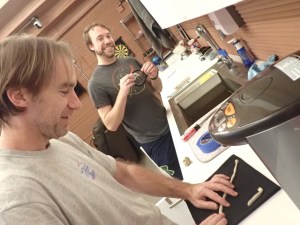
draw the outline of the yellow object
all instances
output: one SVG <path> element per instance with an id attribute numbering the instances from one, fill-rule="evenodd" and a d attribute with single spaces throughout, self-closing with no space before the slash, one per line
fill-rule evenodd
<path id="1" fill-rule="evenodd" d="M 199 81 L 200 85 L 204 83 L 217 73 L 217 71 L 215 70 L 211 70 L 205 73 L 205 74 L 200 77 L 198 81 Z"/>
<path id="2" fill-rule="evenodd" d="M 229 103 L 225 110 L 225 112 L 224 112 L 226 116 L 230 116 L 234 114 L 235 114 L 235 109 L 232 103 Z"/>

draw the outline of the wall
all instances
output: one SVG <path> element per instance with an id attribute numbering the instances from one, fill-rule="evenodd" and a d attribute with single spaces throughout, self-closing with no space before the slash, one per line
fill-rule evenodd
<path id="1" fill-rule="evenodd" d="M 234 37 L 243 40 L 257 59 L 266 60 L 271 55 L 275 53 L 280 57 L 283 57 L 295 51 L 300 50 L 300 0 L 287 0 L 283 1 L 273 0 L 246 0 L 235 5 L 235 7 L 243 19 L 245 23 L 234 35 L 231 35 L 222 40 L 207 15 L 182 23 L 182 26 L 190 36 L 190 37 L 195 38 L 197 37 L 195 30 L 198 24 L 203 24 L 215 39 L 220 46 L 228 51 L 228 53 L 237 55 L 234 47 L 226 42 Z M 176 37 L 180 39 L 180 34 L 173 28 L 172 30 Z M 200 42 L 207 45 L 205 41 L 200 38 Z"/>

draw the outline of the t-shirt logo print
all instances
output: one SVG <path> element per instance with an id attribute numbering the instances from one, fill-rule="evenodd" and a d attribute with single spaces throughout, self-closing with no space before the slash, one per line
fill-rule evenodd
<path id="1" fill-rule="evenodd" d="M 88 177 L 88 178 L 92 178 L 94 181 L 96 176 L 95 172 L 88 164 L 84 163 L 78 163 L 78 165 L 80 169 L 81 174 L 82 174 Z"/>
<path id="2" fill-rule="evenodd" d="M 136 69 L 131 65 L 129 65 L 129 67 L 124 65 L 118 68 L 113 72 L 112 77 L 112 81 L 114 85 L 117 90 L 120 90 L 120 79 L 124 77 L 126 75 L 133 72 Z M 133 86 L 130 91 L 130 93 L 129 95 L 139 94 L 141 92 L 145 89 L 145 84 L 141 86 Z"/>
<path id="3" fill-rule="evenodd" d="M 170 175 L 173 176 L 175 173 L 175 171 L 168 168 L 168 165 L 164 165 L 159 167 L 162 169 Z"/>

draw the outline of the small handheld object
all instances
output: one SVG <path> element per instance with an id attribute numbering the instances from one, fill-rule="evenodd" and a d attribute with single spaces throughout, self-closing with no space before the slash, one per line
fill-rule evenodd
<path id="1" fill-rule="evenodd" d="M 230 179 L 230 183 L 233 183 L 233 181 L 235 177 L 237 172 L 237 168 L 239 161 L 238 159 L 235 159 L 235 163 L 233 171 L 233 173 Z M 223 212 L 223 205 L 220 205 L 219 208 L 219 214 Z M 222 197 L 225 199 L 227 195 L 225 192 Z"/>
<path id="2" fill-rule="evenodd" d="M 191 137 L 200 129 L 200 125 L 198 124 L 196 124 L 196 125 L 183 135 L 183 136 L 182 140 L 186 142 L 186 141 L 190 139 L 190 137 Z"/>
<path id="3" fill-rule="evenodd" d="M 147 75 L 142 71 L 138 69 L 138 70 L 133 71 L 132 73 L 134 77 L 134 85 L 137 86 L 143 86 L 145 83 L 147 79 Z"/>
<path id="4" fill-rule="evenodd" d="M 257 193 L 254 195 L 253 196 L 247 203 L 248 206 L 250 206 L 261 196 L 263 192 L 263 188 L 259 187 L 257 190 Z"/>
<path id="5" fill-rule="evenodd" d="M 212 152 L 219 148 L 221 145 L 213 139 L 208 131 L 207 131 L 200 137 L 196 144 L 201 150 L 203 153 L 207 153 L 207 154 Z"/>
<path id="6" fill-rule="evenodd" d="M 186 142 L 186 141 L 190 139 L 191 136 L 192 138 L 193 134 L 194 134 L 198 131 L 207 120 L 214 114 L 216 110 L 214 110 L 208 114 L 199 124 L 197 124 L 192 128 L 191 129 L 191 130 L 186 131 L 183 136 L 182 139 L 182 140 Z"/>

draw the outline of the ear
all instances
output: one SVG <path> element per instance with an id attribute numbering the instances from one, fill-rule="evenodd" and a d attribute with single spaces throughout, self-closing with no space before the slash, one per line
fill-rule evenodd
<path id="1" fill-rule="evenodd" d="M 20 107 L 22 108 L 27 107 L 28 103 L 28 100 L 29 94 L 27 90 L 28 89 L 22 88 L 9 88 L 7 91 L 7 95 L 9 99 L 16 107 Z"/>
<path id="2" fill-rule="evenodd" d="M 94 52 L 94 48 L 93 44 L 89 44 L 89 49 Z"/>

